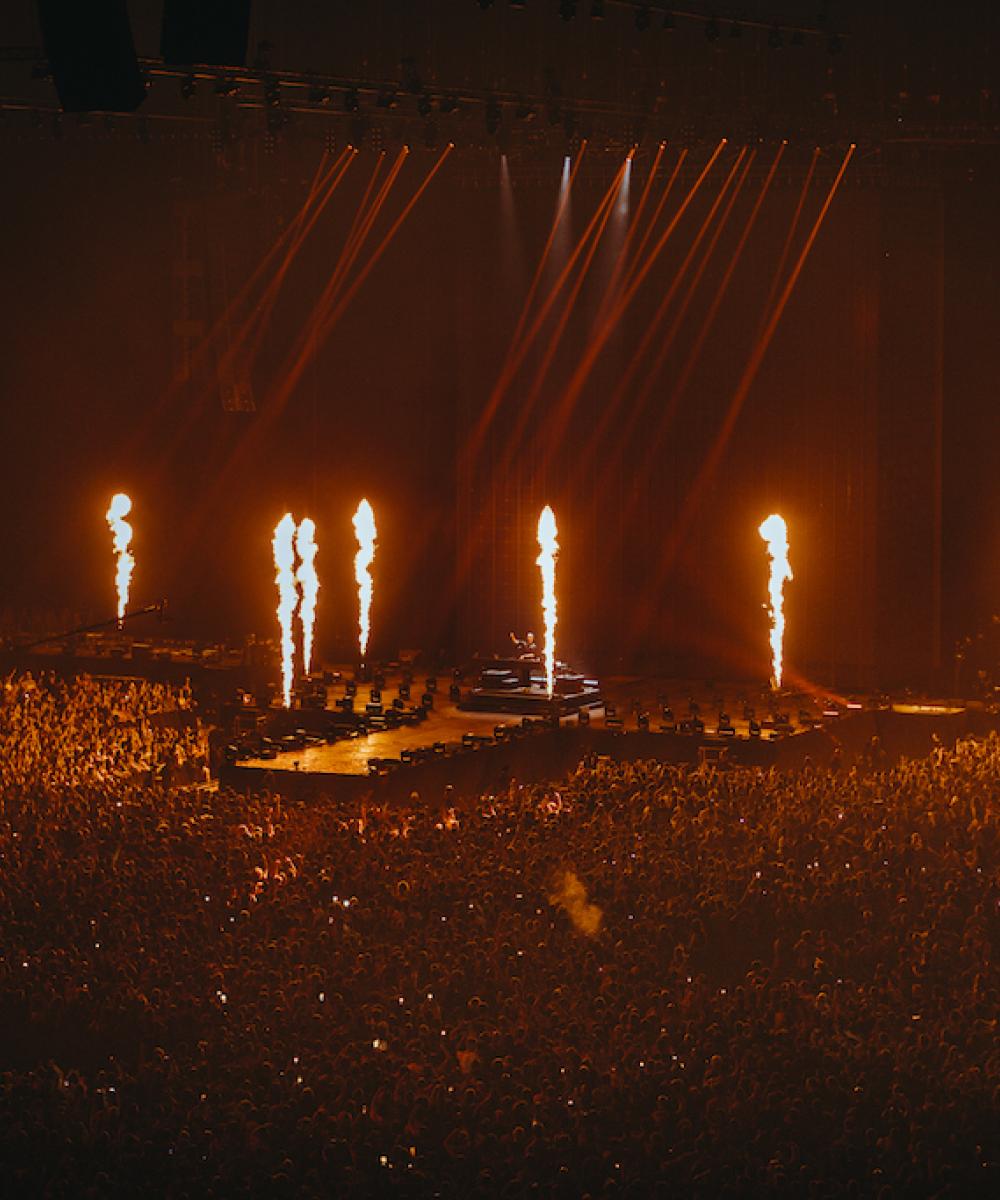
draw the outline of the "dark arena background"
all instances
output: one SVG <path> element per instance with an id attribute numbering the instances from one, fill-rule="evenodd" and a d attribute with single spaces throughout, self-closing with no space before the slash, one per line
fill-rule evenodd
<path id="1" fill-rule="evenodd" d="M 962 1197 L 1000 1194 L 1000 735 L 1000 10 L 994 4 L 840 0 L 654 0 L 8 1 L 0 11 L 0 122 L 3 321 L 0 513 L 0 1194 L 16 1196 L 863 1197 Z"/>

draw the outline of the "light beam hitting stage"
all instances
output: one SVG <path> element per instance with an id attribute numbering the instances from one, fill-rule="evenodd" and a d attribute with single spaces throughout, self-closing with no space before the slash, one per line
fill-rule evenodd
<path id="1" fill-rule="evenodd" d="M 361 659 L 365 658 L 369 641 L 371 626 L 370 622 L 373 591 L 373 582 L 370 569 L 374 559 L 377 533 L 372 507 L 366 499 L 362 499 L 353 517 L 353 524 L 359 548 L 354 558 L 355 576 L 358 588 L 359 614 L 359 647 Z"/>
<path id="2" fill-rule="evenodd" d="M 318 548 L 315 538 L 316 523 L 306 516 L 300 523 L 296 532 L 295 547 L 299 560 L 296 577 L 300 590 L 299 615 L 302 633 L 303 674 L 310 675 L 315 618 L 319 585 L 319 580 L 315 565 Z"/>
<path id="3" fill-rule="evenodd" d="M 135 564 L 135 560 L 129 549 L 133 533 L 132 526 L 124 519 L 132 510 L 132 500 L 126 493 L 116 493 L 112 498 L 106 514 L 107 521 L 113 535 L 114 550 L 117 557 L 116 578 L 118 627 L 122 627 L 128 603 L 130 582 Z"/>
<path id="4" fill-rule="evenodd" d="M 295 541 L 296 527 L 294 519 L 290 513 L 286 513 L 275 527 L 272 543 L 279 599 L 276 611 L 280 628 L 283 698 L 284 708 L 290 708 L 294 674 L 294 616 L 299 601 L 295 570 Z"/>
<path id="5" fill-rule="evenodd" d="M 767 545 L 767 551 L 770 561 L 769 590 L 769 605 L 765 606 L 768 610 L 771 620 L 770 642 L 772 654 L 772 687 L 776 690 L 782 686 L 783 660 L 783 643 L 785 627 L 785 619 L 783 605 L 783 591 L 785 582 L 793 578 L 788 555 L 789 548 L 786 522 L 779 514 L 771 514 L 759 526 L 758 532 Z"/>
<path id="6" fill-rule="evenodd" d="M 536 560 L 541 572 L 544 637 L 544 652 L 548 695 L 551 700 L 554 694 L 555 654 L 555 630 L 557 622 L 557 602 L 555 588 L 555 563 L 559 548 L 556 522 L 552 508 L 546 504 L 539 517 L 537 535 L 540 552 Z"/>

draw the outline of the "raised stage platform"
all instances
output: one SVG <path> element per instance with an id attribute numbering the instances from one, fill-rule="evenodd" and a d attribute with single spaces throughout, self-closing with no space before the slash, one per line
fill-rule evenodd
<path id="1" fill-rule="evenodd" d="M 554 694 L 549 697 L 543 662 L 534 658 L 497 658 L 476 660 L 474 668 L 478 674 L 478 682 L 464 694 L 459 706 L 463 711 L 505 713 L 542 717 L 561 716 L 601 706 L 603 700 L 598 681 L 560 667 L 556 672 Z"/>
<path id="2" fill-rule="evenodd" d="M 946 743 L 965 733 L 983 734 L 1000 726 L 999 718 L 977 706 L 911 702 L 894 707 L 881 699 L 835 703 L 807 695 L 770 696 L 766 691 L 636 677 L 619 677 L 605 682 L 606 702 L 577 714 L 534 720 L 506 714 L 469 711 L 464 705 L 465 692 L 431 691 L 432 702 L 421 721 L 392 728 L 366 727 L 369 685 L 354 685 L 354 729 L 340 725 L 337 738 L 329 743 L 316 732 L 303 744 L 223 766 L 220 782 L 242 791 L 269 789 L 299 797 L 327 794 L 347 798 L 367 795 L 384 800 L 406 799 L 413 791 L 432 804 L 446 795 L 477 795 L 506 788 L 510 780 L 538 782 L 557 778 L 574 768 L 586 754 L 604 755 L 616 760 L 652 759 L 691 764 L 706 762 L 796 769 L 808 761 L 825 767 L 837 752 L 846 764 L 868 761 L 874 737 L 883 761 L 928 752 L 935 736 Z M 276 744 L 344 717 L 339 705 L 352 685 L 350 680 L 327 685 L 324 709 L 279 710 L 270 715 Z M 397 691 L 403 680 L 388 676 L 380 690 L 384 703 Z M 410 691 L 420 691 L 429 682 L 413 680 Z"/>

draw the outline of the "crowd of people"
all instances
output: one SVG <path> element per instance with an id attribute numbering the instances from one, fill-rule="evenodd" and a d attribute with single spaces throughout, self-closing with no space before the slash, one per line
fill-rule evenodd
<path id="1" fill-rule="evenodd" d="M 401 807 L 207 791 L 146 774 L 148 754 L 121 732 L 130 719 L 141 729 L 163 695 L 9 680 L 4 710 L 0 885 L 0 1029 L 0 1168 L 6 1193 L 36 1196 L 232 1196 L 649 1197 L 662 1196 L 963 1197 L 1000 1191 L 1000 739 L 970 740 L 894 766 L 794 771 L 588 760 L 564 780 L 477 797 L 416 797 Z M 18 731 L 30 733 L 33 749 L 18 756 Z"/>
<path id="2" fill-rule="evenodd" d="M 137 780 L 192 781 L 203 778 L 208 765 L 207 732 L 197 717 L 190 685 L 175 686 L 136 678 L 96 678 L 81 674 L 68 682 L 51 670 L 37 674 L 10 672 L 0 691 L 0 795 L 9 795 L 16 801 L 21 792 L 50 795 L 56 804 L 74 789 Z"/>

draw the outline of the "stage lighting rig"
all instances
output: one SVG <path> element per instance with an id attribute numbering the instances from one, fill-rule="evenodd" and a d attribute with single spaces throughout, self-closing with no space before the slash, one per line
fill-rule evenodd
<path id="1" fill-rule="evenodd" d="M 637 31 L 644 32 L 649 29 L 651 17 L 649 4 L 642 4 L 636 9 L 635 16 L 635 24 Z"/>

